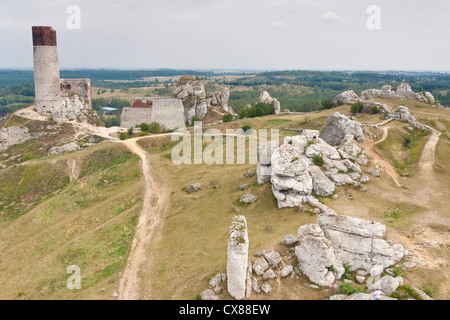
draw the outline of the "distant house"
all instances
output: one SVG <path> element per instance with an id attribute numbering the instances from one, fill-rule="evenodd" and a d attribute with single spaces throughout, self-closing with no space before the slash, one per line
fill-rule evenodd
<path id="1" fill-rule="evenodd" d="M 130 128 L 135 127 L 143 123 L 147 123 L 158 122 L 163 130 L 171 130 L 179 128 L 185 128 L 184 115 L 184 107 L 181 99 L 153 97 L 139 97 L 135 98 L 131 107 L 122 108 L 121 121 L 121 127 Z"/>

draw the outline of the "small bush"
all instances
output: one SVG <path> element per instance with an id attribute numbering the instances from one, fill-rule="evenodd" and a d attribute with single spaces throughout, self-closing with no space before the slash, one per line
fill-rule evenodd
<path id="1" fill-rule="evenodd" d="M 411 148 L 413 145 L 413 138 L 412 140 L 411 136 L 407 136 L 404 138 L 403 145 L 406 148 Z"/>
<path id="2" fill-rule="evenodd" d="M 322 155 L 317 155 L 313 157 L 313 163 L 318 166 L 322 166 L 324 164 L 324 160 Z"/>
<path id="3" fill-rule="evenodd" d="M 161 127 L 159 123 L 157 122 L 152 122 L 149 126 L 149 130 L 147 132 L 155 133 L 159 133 L 161 131 Z"/>
<path id="4" fill-rule="evenodd" d="M 133 128 L 129 128 L 128 131 L 128 135 L 130 135 L 130 137 L 133 133 Z"/>
<path id="5" fill-rule="evenodd" d="M 376 106 L 372 106 L 371 111 L 372 114 L 378 114 L 380 111 L 378 107 Z"/>
<path id="6" fill-rule="evenodd" d="M 352 114 L 356 115 L 354 114 L 361 112 L 362 109 L 364 105 L 365 104 L 361 101 L 359 101 L 351 105 L 351 110 Z"/>
<path id="7" fill-rule="evenodd" d="M 311 144 L 315 144 L 316 143 L 312 140 L 309 140 L 308 142 L 308 146 L 313 145 Z"/>
<path id="8" fill-rule="evenodd" d="M 148 132 L 149 132 L 150 127 L 149 124 L 145 123 L 141 123 L 139 126 L 141 130 L 141 131 Z"/>
<path id="9" fill-rule="evenodd" d="M 263 116 L 275 113 L 275 109 L 273 105 L 260 102 L 249 108 L 244 108 L 242 109 L 238 112 L 239 118 L 250 118 Z"/>
<path id="10" fill-rule="evenodd" d="M 351 295 L 355 293 L 359 293 L 363 291 L 362 288 L 363 287 L 355 287 L 353 283 L 346 283 L 344 282 L 340 284 L 340 292 L 343 294 L 347 295 Z"/>
<path id="11" fill-rule="evenodd" d="M 225 122 L 229 122 L 233 121 L 234 118 L 232 114 L 231 113 L 227 113 L 223 115 L 222 119 L 225 124 Z"/>
<path id="12" fill-rule="evenodd" d="M 401 266 L 396 266 L 392 267 L 392 272 L 394 277 L 402 276 L 403 275 L 403 271 Z"/>
<path id="13" fill-rule="evenodd" d="M 200 121 L 199 117 L 195 116 L 193 116 L 191 120 L 193 121 L 191 122 Z"/>
<path id="14" fill-rule="evenodd" d="M 128 136 L 126 133 L 122 132 L 119 134 L 119 139 L 121 140 L 125 140 L 129 137 Z"/>
<path id="15" fill-rule="evenodd" d="M 242 130 L 245 132 L 252 129 L 250 125 L 246 124 L 245 123 L 242 127 Z"/>

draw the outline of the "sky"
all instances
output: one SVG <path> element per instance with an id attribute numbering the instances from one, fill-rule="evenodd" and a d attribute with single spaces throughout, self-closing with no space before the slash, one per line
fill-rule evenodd
<path id="1" fill-rule="evenodd" d="M 0 0 L 0 68 L 32 68 L 32 42 L 31 27 L 35 25 L 51 26 L 56 30 L 60 68 L 105 68 L 148 69 L 157 68 L 238 70 L 389 70 L 450 71 L 450 1 L 445 0 L 224 0 L 11 0 Z M 70 9 L 71 5 L 79 9 L 79 15 Z M 379 11 L 368 11 L 370 6 L 376 6 Z"/>

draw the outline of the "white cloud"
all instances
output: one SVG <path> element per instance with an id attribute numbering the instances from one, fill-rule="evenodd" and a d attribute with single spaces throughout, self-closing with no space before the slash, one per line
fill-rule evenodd
<path id="1" fill-rule="evenodd" d="M 334 12 L 330 11 L 328 11 L 320 15 L 320 20 L 327 22 L 340 23 L 342 23 L 346 21 Z"/>
<path id="2" fill-rule="evenodd" d="M 286 27 L 288 26 L 287 23 L 279 21 L 271 21 L 269 24 L 270 27 L 275 27 L 273 28 L 282 27 Z"/>

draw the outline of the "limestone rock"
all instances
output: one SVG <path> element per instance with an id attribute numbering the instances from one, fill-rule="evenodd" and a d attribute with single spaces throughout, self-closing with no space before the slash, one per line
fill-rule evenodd
<path id="1" fill-rule="evenodd" d="M 247 204 L 253 203 L 253 202 L 257 201 L 258 198 L 255 196 L 249 193 L 246 193 L 241 197 L 239 201 L 242 203 Z"/>
<path id="2" fill-rule="evenodd" d="M 277 277 L 277 276 L 273 270 L 274 269 L 269 269 L 265 271 L 263 275 L 263 280 L 274 279 Z"/>
<path id="3" fill-rule="evenodd" d="M 253 270 L 257 275 L 261 275 L 269 268 L 269 264 L 267 262 L 264 258 L 258 258 L 253 264 Z"/>
<path id="4" fill-rule="evenodd" d="M 391 276 L 388 275 L 383 277 L 374 283 L 367 288 L 371 291 L 375 291 L 376 289 L 380 289 L 384 294 L 389 295 L 396 291 L 399 285 L 399 283 L 396 279 Z"/>
<path id="5" fill-rule="evenodd" d="M 281 257 L 279 253 L 275 251 L 269 251 L 271 252 L 266 252 L 264 255 L 264 257 L 269 264 L 270 265 L 276 267 L 281 263 Z"/>
<path id="6" fill-rule="evenodd" d="M 326 118 L 325 124 L 325 128 L 321 132 L 319 136 L 329 144 L 335 146 L 339 145 L 347 134 L 351 135 L 354 139 L 360 142 L 366 141 L 363 125 L 354 120 L 351 120 L 348 116 L 342 115 L 338 111 Z"/>
<path id="7" fill-rule="evenodd" d="M 280 102 L 275 98 L 270 97 L 270 94 L 266 91 L 262 91 L 259 98 L 260 98 L 260 102 L 267 104 L 271 104 L 273 105 L 275 110 L 275 114 L 277 115 L 279 114 L 281 109 Z"/>
<path id="8" fill-rule="evenodd" d="M 202 189 L 202 187 L 199 183 L 195 183 L 193 184 L 187 185 L 185 188 L 185 192 L 186 190 L 189 194 L 190 193 L 196 192 Z"/>
<path id="9" fill-rule="evenodd" d="M 310 173 L 313 180 L 313 190 L 315 194 L 322 196 L 328 196 L 334 194 L 335 190 L 335 185 L 322 171 L 319 167 L 314 165 L 310 165 L 309 170 Z"/>
<path id="10" fill-rule="evenodd" d="M 336 96 L 333 100 L 333 104 L 336 106 L 340 104 L 350 105 L 360 100 L 361 98 L 352 90 L 348 90 L 344 92 L 343 92 Z"/>
<path id="11" fill-rule="evenodd" d="M 206 92 L 203 83 L 199 80 L 191 76 L 186 75 L 180 78 L 176 85 L 174 93 L 175 97 L 182 100 L 185 110 L 185 121 L 192 125 L 192 117 L 197 116 L 201 121 L 206 115 L 207 109 L 206 96 Z"/>
<path id="12" fill-rule="evenodd" d="M 293 271 L 293 267 L 292 265 L 288 265 L 284 267 L 281 272 L 281 277 L 286 277 L 290 275 Z"/>
<path id="13" fill-rule="evenodd" d="M 229 112 L 228 101 L 230 96 L 230 92 L 228 87 L 218 91 L 212 92 L 207 94 L 207 96 L 210 100 L 210 102 L 209 102 L 211 106 L 220 106 L 221 110 L 225 113 Z"/>
<path id="14" fill-rule="evenodd" d="M 257 147 L 257 155 L 258 159 L 257 170 L 257 178 L 258 184 L 263 184 L 270 181 L 271 175 L 271 156 L 275 149 L 279 147 L 279 141 L 268 141 L 261 144 Z"/>
<path id="15" fill-rule="evenodd" d="M 53 155 L 54 154 L 59 154 L 67 152 L 79 150 L 80 148 L 80 147 L 76 142 L 72 142 L 61 146 L 55 146 L 51 148 L 50 147 L 49 154 Z"/>
<path id="16" fill-rule="evenodd" d="M 282 244 L 287 246 L 291 246 L 297 243 L 299 240 L 295 235 L 289 234 L 290 235 L 286 235 L 281 241 Z"/>
<path id="17" fill-rule="evenodd" d="M 212 289 L 207 289 L 200 293 L 201 300 L 219 300 L 215 293 Z"/>
<path id="18" fill-rule="evenodd" d="M 267 294 L 271 292 L 272 291 L 272 287 L 269 285 L 271 284 L 265 283 L 261 285 L 261 290 Z"/>
<path id="19" fill-rule="evenodd" d="M 230 295 L 236 299 L 242 299 L 246 297 L 248 270 L 248 252 L 249 242 L 247 228 L 247 223 L 245 217 L 241 215 L 242 216 L 235 216 L 230 227 L 230 233 L 228 243 L 228 248 L 227 255 L 228 253 L 227 266 L 227 288 Z"/>
<path id="20" fill-rule="evenodd" d="M 12 126 L 0 129 L 0 151 L 3 151 L 14 145 L 23 143 L 34 138 L 29 132 L 29 129 L 25 127 Z"/>
<path id="21" fill-rule="evenodd" d="M 299 262 L 299 268 L 309 279 L 311 281 L 321 286 L 331 286 L 336 278 L 335 274 L 331 271 L 331 267 L 336 268 L 342 267 L 340 263 L 335 257 L 333 248 L 330 241 L 326 239 L 323 232 L 318 224 L 310 224 L 299 227 L 298 236 L 300 239 L 300 245 L 295 247 L 295 253 Z"/>

